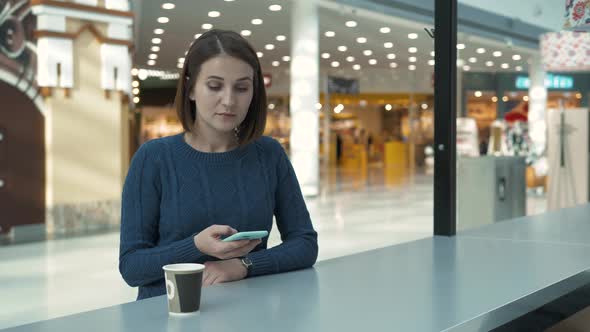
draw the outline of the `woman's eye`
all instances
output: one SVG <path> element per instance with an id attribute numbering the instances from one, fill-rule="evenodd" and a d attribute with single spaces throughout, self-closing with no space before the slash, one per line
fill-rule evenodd
<path id="1" fill-rule="evenodd" d="M 208 85 L 209 89 L 214 90 L 212 91 L 217 91 L 221 90 L 221 86 L 217 86 L 209 85 L 209 87 Z"/>
<path id="2" fill-rule="evenodd" d="M 236 87 L 236 90 L 240 92 L 246 92 L 250 89 L 247 87 Z"/>

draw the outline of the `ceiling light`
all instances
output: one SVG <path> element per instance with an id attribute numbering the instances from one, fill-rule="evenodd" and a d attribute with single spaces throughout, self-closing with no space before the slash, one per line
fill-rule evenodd
<path id="1" fill-rule="evenodd" d="M 348 56 L 346 59 L 346 61 L 350 62 L 354 62 L 355 60 L 356 59 L 352 56 Z"/>
<path id="2" fill-rule="evenodd" d="M 501 64 L 501 68 L 506 69 L 510 68 L 509 67 L 509 65 L 510 64 L 505 63 Z"/>
<path id="3" fill-rule="evenodd" d="M 169 18 L 167 17 L 159 17 L 157 20 L 157 22 L 164 24 L 169 22 Z"/>
<path id="4" fill-rule="evenodd" d="M 466 45 L 465 47 L 465 44 L 457 44 L 457 49 L 461 50 L 465 49 Z"/>
<path id="5" fill-rule="evenodd" d="M 409 57 L 409 62 L 416 62 L 417 60 L 417 58 L 415 57 Z"/>
<path id="6" fill-rule="evenodd" d="M 135 104 L 139 103 L 140 99 L 139 97 L 135 97 L 134 96 L 133 101 Z"/>
<path id="7" fill-rule="evenodd" d="M 202 25 L 202 29 L 207 30 L 212 29 L 213 27 L 213 25 L 208 23 L 206 23 Z"/>
<path id="8" fill-rule="evenodd" d="M 184 63 L 185 62 L 185 58 L 183 57 L 182 57 L 178 59 L 179 64 L 180 63 Z"/>
<path id="9" fill-rule="evenodd" d="M 263 22 L 263 20 L 261 19 L 254 19 L 250 22 L 254 25 L 261 25 Z"/>
<path id="10" fill-rule="evenodd" d="M 463 70 L 466 71 L 470 71 L 471 69 L 472 68 L 468 65 L 464 65 L 466 66 L 463 66 Z"/>
<path id="11" fill-rule="evenodd" d="M 387 111 L 391 111 L 392 109 L 392 105 L 390 104 L 389 104 L 385 105 L 386 112 Z"/>
<path id="12" fill-rule="evenodd" d="M 134 88 L 132 91 L 133 94 L 135 95 L 139 94 L 140 90 L 138 88 Z"/>
<path id="13" fill-rule="evenodd" d="M 387 48 L 393 48 L 393 46 L 394 46 L 392 42 L 386 42 L 385 44 L 384 42 L 384 47 Z"/>
<path id="14" fill-rule="evenodd" d="M 431 60 L 433 59 L 429 60 L 428 59 L 428 63 L 430 66 L 434 66 L 435 64 L 435 60 Z"/>
<path id="15" fill-rule="evenodd" d="M 490 61 L 487 61 L 486 64 L 486 66 L 491 67 L 494 65 L 494 62 Z"/>
<path id="16" fill-rule="evenodd" d="M 424 110 L 428 109 L 428 104 L 424 103 L 421 105 L 422 110 L 423 109 Z"/>
<path id="17" fill-rule="evenodd" d="M 155 34 L 159 35 L 164 33 L 164 29 L 161 29 L 159 28 L 154 30 L 154 34 Z"/>
<path id="18" fill-rule="evenodd" d="M 512 59 L 515 61 L 521 60 L 521 56 L 517 54 L 516 54 L 512 56 Z"/>
<path id="19" fill-rule="evenodd" d="M 419 50 L 415 47 L 410 47 L 408 50 L 409 53 L 417 53 L 418 51 Z"/>
<path id="20" fill-rule="evenodd" d="M 269 10 L 272 11 L 277 12 L 275 11 L 279 11 L 283 8 L 280 5 L 274 4 L 270 6 L 269 5 Z"/>
<path id="21" fill-rule="evenodd" d="M 162 3 L 162 8 L 168 10 L 174 9 L 175 8 L 175 4 L 171 3 L 164 3 L 163 5 Z"/>
<path id="22" fill-rule="evenodd" d="M 251 35 L 253 33 L 249 30 L 243 30 L 239 33 L 243 36 L 246 37 Z"/>
<path id="23" fill-rule="evenodd" d="M 523 67 L 521 66 L 516 66 L 515 69 L 517 71 L 522 71 L 523 69 Z"/>
<path id="24" fill-rule="evenodd" d="M 265 47 L 266 50 L 272 50 L 276 47 L 272 44 L 266 44 Z"/>
<path id="25" fill-rule="evenodd" d="M 326 31 L 325 34 L 326 37 L 333 37 L 335 36 L 335 32 L 331 31 Z"/>
<path id="26" fill-rule="evenodd" d="M 137 68 L 132 68 L 131 70 L 131 74 L 134 76 L 138 75 L 139 71 Z"/>
<path id="27" fill-rule="evenodd" d="M 457 66 L 459 67 L 464 65 L 465 63 L 466 62 L 462 59 L 457 59 L 456 62 Z"/>
<path id="28" fill-rule="evenodd" d="M 387 58 L 391 60 L 395 59 L 396 57 L 397 56 L 393 53 L 389 53 L 388 55 L 387 53 Z"/>
<path id="29" fill-rule="evenodd" d="M 322 106 L 322 104 L 320 103 L 316 103 L 316 108 L 317 110 L 321 110 Z"/>
<path id="30" fill-rule="evenodd" d="M 474 95 L 478 98 L 482 96 L 482 92 L 480 91 L 475 91 Z"/>
<path id="31" fill-rule="evenodd" d="M 502 101 L 506 102 L 510 99 L 506 96 L 503 96 L 502 99 Z"/>
<path id="32" fill-rule="evenodd" d="M 397 68 L 398 66 L 398 64 L 394 62 L 391 62 L 389 66 L 392 68 Z"/>
<path id="33" fill-rule="evenodd" d="M 368 40 L 364 37 L 358 37 L 356 40 L 357 42 L 363 44 L 361 43 L 366 43 L 367 41 Z"/>
<path id="34" fill-rule="evenodd" d="M 177 68 L 182 69 L 183 67 L 183 63 L 178 63 L 177 66 Z"/>
<path id="35" fill-rule="evenodd" d="M 290 61 L 290 56 L 283 56 L 282 59 L 283 61 L 288 62 Z"/>
<path id="36" fill-rule="evenodd" d="M 435 55 L 435 51 L 431 51 L 430 54 L 433 58 Z"/>
<path id="37" fill-rule="evenodd" d="M 139 85 L 139 81 L 135 80 L 132 82 L 132 87 L 137 88 L 135 87 L 139 87 L 140 83 Z"/>
<path id="38" fill-rule="evenodd" d="M 474 57 L 472 57 L 467 60 L 471 63 L 476 63 L 477 61 L 478 60 Z"/>
<path id="39" fill-rule="evenodd" d="M 276 40 L 279 41 L 284 41 L 286 40 L 286 36 L 282 35 L 278 35 L 277 37 L 276 35 Z"/>
<path id="40" fill-rule="evenodd" d="M 153 66 L 157 63 L 156 62 L 155 60 L 148 60 L 147 63 L 148 65 Z"/>
<path id="41" fill-rule="evenodd" d="M 152 41 L 153 44 L 160 44 L 162 40 L 159 38 L 153 38 Z"/>
<path id="42" fill-rule="evenodd" d="M 328 53 L 322 53 L 321 56 L 323 59 L 328 59 L 330 58 L 330 54 Z"/>
<path id="43" fill-rule="evenodd" d="M 379 31 L 382 33 L 390 33 L 391 31 L 392 30 L 388 27 L 381 27 Z"/>
<path id="44" fill-rule="evenodd" d="M 361 68 L 362 67 L 358 64 L 354 64 L 356 65 L 353 65 L 353 69 L 356 70 L 360 70 Z"/>
<path id="45" fill-rule="evenodd" d="M 479 48 L 475 51 L 479 54 L 482 54 L 486 53 L 486 49 L 484 48 Z"/>
<path id="46" fill-rule="evenodd" d="M 416 70 L 416 66 L 414 65 L 410 65 L 409 64 L 408 69 L 412 71 Z"/>
<path id="47" fill-rule="evenodd" d="M 364 50 L 363 53 L 365 56 L 369 56 L 373 54 L 374 53 L 370 50 Z"/>
<path id="48" fill-rule="evenodd" d="M 262 52 L 258 52 L 256 53 L 258 57 L 259 58 L 263 57 L 263 53 Z"/>
<path id="49" fill-rule="evenodd" d="M 350 20 L 352 21 L 348 21 L 344 24 L 348 27 L 355 27 L 357 26 L 357 22 Z"/>
<path id="50" fill-rule="evenodd" d="M 502 52 L 500 51 L 495 51 L 494 53 L 493 51 L 493 55 L 494 57 L 498 57 L 502 56 Z"/>
<path id="51" fill-rule="evenodd" d="M 220 12 L 216 11 L 210 11 L 209 13 L 208 11 L 208 16 L 214 18 L 218 17 L 220 16 Z"/>
<path id="52" fill-rule="evenodd" d="M 418 38 L 418 34 L 414 33 L 410 33 L 409 35 L 408 33 L 408 38 L 411 39 L 416 39 Z"/>
<path id="53" fill-rule="evenodd" d="M 273 61 L 272 64 L 272 66 L 277 67 L 281 64 L 280 63 L 279 61 Z"/>
<path id="54" fill-rule="evenodd" d="M 337 67 L 341 64 L 337 61 L 333 61 L 331 64 L 332 67 Z"/>
<path id="55" fill-rule="evenodd" d="M 149 59 L 153 59 L 154 60 L 158 58 L 158 55 L 156 54 L 149 54 L 148 57 Z"/>
<path id="56" fill-rule="evenodd" d="M 577 99 L 581 99 L 582 98 L 582 94 L 580 93 L 576 93 L 576 97 Z"/>
<path id="57" fill-rule="evenodd" d="M 377 60 L 375 59 L 371 59 L 368 61 L 370 65 L 375 65 L 377 64 Z"/>
<path id="58" fill-rule="evenodd" d="M 499 101 L 498 100 L 498 98 L 499 97 L 496 96 L 492 97 L 492 101 L 495 102 Z"/>
<path id="59" fill-rule="evenodd" d="M 160 47 L 158 46 L 152 46 L 151 49 L 152 52 L 158 52 L 160 51 Z"/>
<path id="60" fill-rule="evenodd" d="M 139 79 L 141 80 L 145 80 L 148 76 L 148 71 L 145 69 L 139 69 L 137 74 Z"/>
<path id="61" fill-rule="evenodd" d="M 524 97 L 523 95 L 523 101 L 528 102 L 529 101 L 529 97 L 525 95 Z"/>
<path id="62" fill-rule="evenodd" d="M 275 104 L 271 103 L 269 105 L 268 103 L 268 108 L 271 110 L 275 109 Z"/>
<path id="63" fill-rule="evenodd" d="M 338 50 L 342 52 L 343 52 L 347 51 L 347 47 L 345 46 L 338 46 Z"/>

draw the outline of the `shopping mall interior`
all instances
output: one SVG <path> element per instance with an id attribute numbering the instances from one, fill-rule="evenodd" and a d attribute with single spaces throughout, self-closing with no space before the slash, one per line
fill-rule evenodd
<path id="1" fill-rule="evenodd" d="M 433 237 L 435 215 L 436 129 L 435 67 L 435 1 L 312 0 L 316 16 L 307 17 L 298 0 L 64 0 L 0 0 L 0 93 L 4 101 L 0 117 L 0 207 L 8 217 L 0 222 L 0 297 L 11 300 L 0 311 L 0 330 L 135 301 L 137 290 L 125 284 L 118 270 L 122 187 L 134 153 L 147 141 L 184 132 L 175 110 L 175 95 L 189 46 L 207 30 L 220 29 L 238 31 L 255 49 L 262 68 L 268 103 L 265 134 L 277 140 L 292 158 L 318 238 L 320 262 Z M 536 216 L 589 202 L 588 111 L 590 92 L 590 38 L 563 29 L 563 1 L 504 1 L 460 0 L 457 8 L 456 79 L 448 79 L 455 86 L 456 126 L 456 230 L 465 231 L 519 217 Z M 314 56 L 312 88 L 293 83 L 306 78 L 294 61 L 307 52 Z M 307 94 L 310 117 L 294 117 L 302 107 L 293 100 Z M 300 47 L 304 34 L 313 26 L 317 47 Z M 281 235 L 274 226 L 267 244 L 271 247 L 281 244 Z M 556 59 L 565 51 L 575 64 Z M 313 151 L 304 159 L 293 157 L 298 152 Z M 579 43 L 569 51 L 563 44 Z M 310 143 L 318 149 L 305 150 Z"/>

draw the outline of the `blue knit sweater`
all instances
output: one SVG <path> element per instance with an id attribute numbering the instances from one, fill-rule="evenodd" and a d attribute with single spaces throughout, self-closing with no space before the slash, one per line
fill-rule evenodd
<path id="1" fill-rule="evenodd" d="M 222 153 L 205 153 L 196 150 L 184 141 L 183 134 L 148 141 L 143 144 L 134 156 L 123 188 L 119 269 L 125 281 L 132 287 L 139 287 L 138 300 L 165 294 L 163 265 L 175 263 L 200 263 L 218 259 L 203 254 L 195 247 L 193 236 L 214 224 L 231 226 L 239 231 L 271 230 L 274 214 L 283 243 L 268 250 L 266 237 L 247 257 L 253 262 L 247 277 L 294 270 L 309 267 L 315 263 L 318 251 L 317 234 L 314 230 L 295 174 L 286 154 L 278 142 L 268 137 L 262 137 L 247 145 Z"/>

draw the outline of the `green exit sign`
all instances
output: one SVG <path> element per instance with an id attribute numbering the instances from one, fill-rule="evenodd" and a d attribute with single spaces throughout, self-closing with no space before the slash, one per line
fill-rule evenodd
<path id="1" fill-rule="evenodd" d="M 545 78 L 545 87 L 549 89 L 572 89 L 574 85 L 574 81 L 573 77 L 561 75 L 547 74 Z M 530 86 L 530 78 L 527 76 L 517 76 L 515 83 L 516 89 L 528 89 Z"/>

